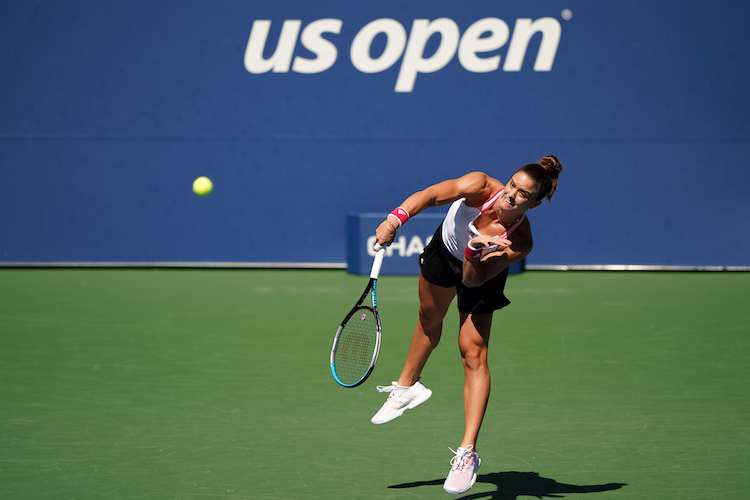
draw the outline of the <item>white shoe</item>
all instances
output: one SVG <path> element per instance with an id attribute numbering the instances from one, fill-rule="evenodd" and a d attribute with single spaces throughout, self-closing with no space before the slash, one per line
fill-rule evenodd
<path id="1" fill-rule="evenodd" d="M 459 447 L 457 451 L 451 450 L 456 454 L 451 460 L 451 469 L 444 484 L 444 490 L 448 493 L 456 495 L 462 494 L 468 491 L 475 484 L 477 476 L 476 472 L 479 468 L 481 464 L 481 460 L 475 451 L 473 446 L 470 445 L 465 448 Z"/>
<path id="2" fill-rule="evenodd" d="M 428 389 L 422 384 L 420 379 L 414 385 L 409 387 L 399 386 L 395 381 L 389 386 L 377 386 L 378 392 L 390 392 L 389 396 L 379 411 L 372 417 L 371 422 L 376 425 L 380 425 L 391 421 L 399 417 L 408 409 L 412 409 L 428 400 L 432 394 L 432 391 Z"/>

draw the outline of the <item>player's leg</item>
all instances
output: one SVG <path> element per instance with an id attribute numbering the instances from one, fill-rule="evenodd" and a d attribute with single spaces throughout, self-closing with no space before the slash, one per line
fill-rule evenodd
<path id="1" fill-rule="evenodd" d="M 389 397 L 378 412 L 372 417 L 371 422 L 376 425 L 387 423 L 402 415 L 408 409 L 412 409 L 426 401 L 433 393 L 420 382 L 420 374 L 430 354 L 440 341 L 443 319 L 451 302 L 455 295 L 455 288 L 440 287 L 430 283 L 420 274 L 419 281 L 419 294 L 420 300 L 419 319 L 413 335 L 410 347 L 402 373 L 398 380 L 389 386 L 378 386 L 379 392 L 390 392 Z"/>
<path id="2" fill-rule="evenodd" d="M 470 314 L 460 313 L 461 327 L 459 337 L 459 346 L 465 373 L 464 395 L 465 433 L 460 447 L 476 446 L 476 442 L 486 410 L 490 392 L 491 381 L 487 359 L 489 339 L 492 319 L 492 313 L 484 314 Z"/>
<path id="3" fill-rule="evenodd" d="M 444 484 L 444 491 L 453 494 L 464 494 L 475 484 L 481 460 L 475 448 L 478 435 L 486 409 L 490 390 L 490 377 L 487 361 L 487 352 L 492 314 L 472 314 L 460 313 L 461 327 L 459 337 L 459 344 L 465 372 L 464 399 L 465 423 L 465 433 L 461 444 L 451 462 L 451 469 Z"/>
<path id="4" fill-rule="evenodd" d="M 456 288 L 447 288 L 435 285 L 429 282 L 420 274 L 419 279 L 419 297 L 420 301 L 419 318 L 415 328 L 406 361 L 398 382 L 402 386 L 410 386 L 417 382 L 430 354 L 440 341 L 442 330 L 443 320 L 456 293 Z"/>

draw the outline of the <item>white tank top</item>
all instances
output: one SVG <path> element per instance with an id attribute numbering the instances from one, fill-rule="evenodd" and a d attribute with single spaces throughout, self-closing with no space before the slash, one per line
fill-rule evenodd
<path id="1" fill-rule="evenodd" d="M 463 261 L 464 251 L 470 240 L 480 234 L 476 229 L 474 225 L 474 220 L 480 215 L 491 207 L 500 196 L 503 190 L 502 189 L 485 201 L 481 208 L 467 206 L 464 199 L 457 200 L 451 205 L 447 214 L 443 222 L 442 231 L 442 236 L 443 242 L 451 254 L 460 261 Z M 509 236 L 522 222 L 525 218 L 525 214 L 506 231 L 499 236 Z"/>

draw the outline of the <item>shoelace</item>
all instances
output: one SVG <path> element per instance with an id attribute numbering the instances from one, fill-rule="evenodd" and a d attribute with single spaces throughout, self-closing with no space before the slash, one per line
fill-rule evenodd
<path id="1" fill-rule="evenodd" d="M 455 456 L 450 461 L 451 466 L 451 470 L 461 473 L 465 470 L 466 466 L 473 460 L 473 446 L 470 445 L 469 447 L 463 449 L 459 448 L 462 452 L 459 456 L 459 452 L 449 447 L 449 450 L 453 452 Z"/>
<path id="2" fill-rule="evenodd" d="M 382 393 L 383 392 L 391 392 L 396 391 L 400 389 L 403 389 L 403 387 L 399 386 L 394 382 L 392 385 L 386 386 L 376 386 L 377 390 Z"/>

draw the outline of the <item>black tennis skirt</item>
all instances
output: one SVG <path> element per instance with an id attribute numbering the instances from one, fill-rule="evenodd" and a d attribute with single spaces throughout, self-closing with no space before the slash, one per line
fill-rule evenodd
<path id="1" fill-rule="evenodd" d="M 504 290 L 508 274 L 507 268 L 497 276 L 477 287 L 466 287 L 462 281 L 462 269 L 463 263 L 450 254 L 442 239 L 442 222 L 420 256 L 420 267 L 422 275 L 427 281 L 435 285 L 447 288 L 456 287 L 459 312 L 473 314 L 487 314 L 511 304 L 504 294 Z"/>

